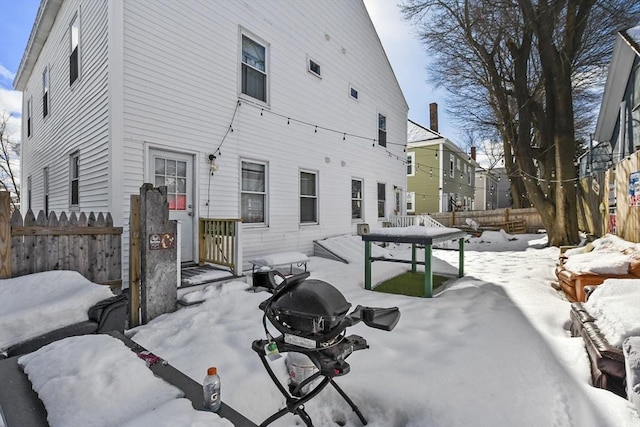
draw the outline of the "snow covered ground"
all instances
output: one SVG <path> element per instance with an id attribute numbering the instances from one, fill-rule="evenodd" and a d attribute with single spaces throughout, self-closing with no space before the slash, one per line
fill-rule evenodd
<path id="1" fill-rule="evenodd" d="M 338 288 L 352 305 L 399 307 L 402 317 L 392 332 L 372 329 L 360 324 L 348 329 L 347 333 L 362 335 L 371 347 L 348 357 L 352 372 L 335 380 L 358 406 L 373 427 L 543 426 L 618 427 L 640 426 L 640 416 L 628 401 L 613 394 L 590 386 L 589 362 L 581 339 L 572 337 L 564 327 L 569 319 L 569 303 L 549 285 L 559 252 L 557 248 L 545 248 L 545 235 L 518 235 L 514 241 L 499 233 L 485 232 L 481 238 L 473 238 L 465 247 L 465 277 L 451 280 L 431 299 L 413 298 L 363 290 L 363 263 L 356 253 L 348 257 L 354 262 L 346 264 L 311 256 L 308 266 L 312 278 L 326 281 Z M 261 312 L 257 306 L 270 294 L 248 292 L 246 283 L 232 282 L 221 287 L 212 286 L 190 295 L 190 300 L 204 299 L 202 303 L 181 309 L 128 332 L 133 339 L 197 381 L 201 381 L 209 366 L 217 366 L 222 379 L 222 400 L 258 424 L 284 406 L 284 399 L 276 389 L 251 347 L 252 340 L 264 338 Z M 316 426 L 361 426 L 359 420 L 337 393 L 329 387 L 305 406 Z M 457 272 L 458 252 L 434 249 L 435 272 Z M 374 262 L 372 272 L 375 283 L 407 270 L 405 264 Z M 156 417 L 148 414 L 139 425 L 169 425 L 161 409 Z M 396 258 L 410 258 L 410 247 L 402 245 L 385 248 Z M 303 425 L 290 413 L 271 425 L 278 426 Z M 270 363 L 284 382 L 288 376 L 282 358 Z M 355 250 L 350 238 L 333 244 Z M 192 425 L 206 425 L 203 419 L 193 419 Z M 77 396 L 77 407 L 84 407 L 83 396 Z M 92 364 L 91 360 L 78 360 L 78 364 Z M 135 400 L 128 400 L 124 405 L 136 405 Z"/>

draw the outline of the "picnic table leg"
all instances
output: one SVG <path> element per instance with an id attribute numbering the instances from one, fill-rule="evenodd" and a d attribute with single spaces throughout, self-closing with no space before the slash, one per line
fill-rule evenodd
<path id="1" fill-rule="evenodd" d="M 414 242 L 412 245 L 412 270 L 411 268 L 412 273 L 416 273 L 417 271 L 416 249 L 416 245 Z"/>
<path id="2" fill-rule="evenodd" d="M 424 288 L 424 296 L 428 298 L 432 298 L 433 288 L 433 282 L 432 259 L 432 243 L 425 244 L 425 265 Z"/>
<path id="3" fill-rule="evenodd" d="M 464 238 L 460 238 L 459 241 L 459 277 L 463 277 L 464 275 Z"/>
<path id="4" fill-rule="evenodd" d="M 365 245 L 365 290 L 371 290 L 371 242 L 366 240 Z"/>

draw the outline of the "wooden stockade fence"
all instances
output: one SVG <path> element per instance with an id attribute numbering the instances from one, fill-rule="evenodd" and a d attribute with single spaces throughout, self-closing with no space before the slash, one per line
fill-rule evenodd
<path id="1" fill-rule="evenodd" d="M 23 219 L 19 211 L 10 212 L 8 193 L 0 191 L 0 279 L 22 276 L 28 274 L 52 270 L 75 270 L 93 282 L 108 285 L 115 289 L 122 286 L 121 261 L 121 243 L 122 227 L 114 227 L 111 215 L 76 213 L 67 214 L 62 212 L 59 217 L 52 211 L 48 217 L 41 210 L 36 218 L 30 209 Z"/>
<path id="2" fill-rule="evenodd" d="M 483 228 L 488 229 L 503 229 L 509 233 L 535 233 L 544 228 L 542 221 L 539 214 L 535 208 L 528 208 L 514 209 L 506 208 L 504 209 L 478 211 L 458 211 L 442 213 L 432 213 L 428 215 L 433 219 L 448 227 L 463 227 L 467 226 L 466 219 L 469 218 L 473 220 Z"/>

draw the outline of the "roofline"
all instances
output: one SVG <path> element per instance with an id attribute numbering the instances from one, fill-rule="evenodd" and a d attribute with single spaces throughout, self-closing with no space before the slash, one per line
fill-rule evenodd
<path id="1" fill-rule="evenodd" d="M 635 51 L 636 55 L 640 56 L 640 46 L 638 46 L 637 42 L 631 38 L 627 32 L 627 30 L 623 30 L 619 32 L 619 33 L 625 42 L 628 44 L 631 49 Z"/>
<path id="2" fill-rule="evenodd" d="M 13 84 L 14 89 L 20 91 L 24 91 L 28 78 L 31 74 L 39 56 L 52 28 L 59 10 L 62 4 L 63 0 L 41 0 L 35 20 Z"/>

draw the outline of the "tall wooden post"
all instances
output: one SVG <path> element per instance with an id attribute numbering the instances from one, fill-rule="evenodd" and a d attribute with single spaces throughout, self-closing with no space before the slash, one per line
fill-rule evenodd
<path id="1" fill-rule="evenodd" d="M 12 278 L 11 263 L 11 225 L 10 202 L 10 192 L 0 192 L 0 279 Z"/>
<path id="2" fill-rule="evenodd" d="M 131 328 L 140 325 L 140 318 L 139 314 L 140 306 L 140 218 L 140 195 L 131 195 L 130 200 L 129 255 L 129 304 L 129 327 Z"/>
<path id="3" fill-rule="evenodd" d="M 140 235 L 141 257 L 141 318 L 143 325 L 161 314 L 175 311 L 177 303 L 177 222 L 169 219 L 169 212 L 166 185 L 155 189 L 152 184 L 145 183 L 140 190 L 140 212 L 141 220 Z"/>

